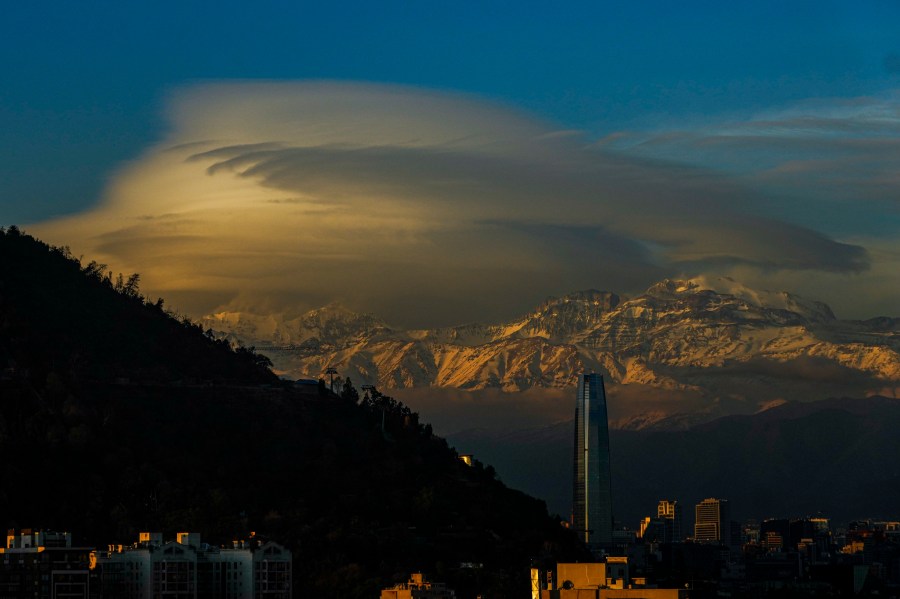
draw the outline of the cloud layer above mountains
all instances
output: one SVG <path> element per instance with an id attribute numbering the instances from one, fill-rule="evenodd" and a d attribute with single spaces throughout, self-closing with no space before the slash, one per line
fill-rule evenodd
<path id="1" fill-rule="evenodd" d="M 843 231 L 840 240 L 774 206 L 758 176 L 724 174 L 712 164 L 702 168 L 676 162 L 681 147 L 702 142 L 699 134 L 641 141 L 665 152 L 636 151 L 623 142 L 597 143 L 504 107 L 469 97 L 405 87 L 326 83 L 224 83 L 193 86 L 171 99 L 169 134 L 157 145 L 115 175 L 102 202 L 90 213 L 26 227 L 39 236 L 126 272 L 140 271 L 147 294 L 164 296 L 185 312 L 197 315 L 221 308 L 296 311 L 338 300 L 405 326 L 429 326 L 509 316 L 550 296 L 588 287 L 633 292 L 662 277 L 704 272 L 734 275 L 751 283 L 770 280 L 827 285 L 873 277 L 884 287 L 896 282 L 885 269 L 896 260 L 896 238 L 881 238 L 874 254 L 859 231 Z M 786 178 L 785 171 L 810 167 L 794 155 L 765 170 L 787 192 L 805 178 Z M 888 202 L 882 185 L 874 201 Z M 816 198 L 801 198 L 813 210 Z M 882 160 L 896 161 L 893 151 Z"/>

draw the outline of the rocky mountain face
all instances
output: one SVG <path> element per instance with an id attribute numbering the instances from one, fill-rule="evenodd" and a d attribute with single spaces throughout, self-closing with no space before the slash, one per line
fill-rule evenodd
<path id="1" fill-rule="evenodd" d="M 317 378 L 330 366 L 356 381 L 375 384 L 383 388 L 447 387 L 471 390 L 498 389 L 505 392 L 573 386 L 580 371 L 601 371 L 612 387 L 630 385 L 644 390 L 644 399 L 663 391 L 697 396 L 718 415 L 735 412 L 725 404 L 742 402 L 744 412 L 789 399 L 819 399 L 837 394 L 898 396 L 900 389 L 900 318 L 877 318 L 865 321 L 838 321 L 827 305 L 788 293 L 753 290 L 727 278 L 660 281 L 638 297 L 625 298 L 613 293 L 590 290 L 550 299 L 532 311 L 506 323 L 465 325 L 431 330 L 402 330 L 389 327 L 373 315 L 359 315 L 333 304 L 291 320 L 243 313 L 219 313 L 205 318 L 202 325 L 256 347 L 273 360 L 277 371 L 292 377 Z M 638 429 L 671 415 L 671 409 L 657 414 L 643 409 Z"/>

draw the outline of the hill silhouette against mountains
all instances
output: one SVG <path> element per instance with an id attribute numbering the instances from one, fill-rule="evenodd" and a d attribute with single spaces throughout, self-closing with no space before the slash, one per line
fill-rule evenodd
<path id="1" fill-rule="evenodd" d="M 215 340 L 187 318 L 177 318 L 165 311 L 163 299 L 152 301 L 139 293 L 139 275 L 115 276 L 102 265 L 92 262 L 84 266 L 65 248 L 50 247 L 11 227 L 0 239 L 0 366 L 16 370 L 33 384 L 42 385 L 50 374 L 67 383 L 106 382 L 128 380 L 159 383 L 196 382 L 275 383 L 278 379 L 268 370 L 269 360 L 246 349 L 234 351 L 227 342 Z"/>
<path id="2" fill-rule="evenodd" d="M 78 541 L 90 545 L 133 542 L 139 530 L 200 531 L 209 542 L 224 543 L 253 531 L 283 543 L 293 551 L 295 596 L 373 597 L 379 589 L 419 569 L 455 588 L 461 598 L 484 593 L 496 598 L 527 594 L 527 569 L 532 560 L 556 561 L 586 557 L 575 536 L 547 514 L 544 502 L 505 487 L 490 466 L 468 465 L 409 408 L 374 391 L 359 401 L 359 393 L 348 383 L 339 397 L 319 387 L 303 392 L 276 379 L 261 356 L 214 339 L 198 326 L 165 312 L 162 301 L 141 297 L 136 276 L 116 278 L 95 262 L 84 266 L 65 249 L 50 247 L 11 227 L 0 234 L 0 478 L 0 525 L 71 530 Z"/>

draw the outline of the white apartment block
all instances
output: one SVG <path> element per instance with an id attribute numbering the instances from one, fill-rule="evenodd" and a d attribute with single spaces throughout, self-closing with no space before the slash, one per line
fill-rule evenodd
<path id="1" fill-rule="evenodd" d="M 236 541 L 229 547 L 215 547 L 201 542 L 199 533 L 178 533 L 175 541 L 163 542 L 161 533 L 140 533 L 138 542 L 130 546 L 110 546 L 108 551 L 92 553 L 92 567 L 98 574 L 102 596 L 130 599 L 288 599 L 291 595 L 291 552 L 274 542 L 262 542 L 252 537 L 250 541 Z"/>

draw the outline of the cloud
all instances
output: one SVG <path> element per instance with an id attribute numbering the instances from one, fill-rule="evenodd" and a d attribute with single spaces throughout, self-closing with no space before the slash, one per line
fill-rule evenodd
<path id="1" fill-rule="evenodd" d="M 633 155 L 666 160 L 690 161 L 693 165 L 729 173 L 745 186 L 765 194 L 791 198 L 782 208 L 781 215 L 793 217 L 824 202 L 866 201 L 870 210 L 879 211 L 878 202 L 896 205 L 900 199 L 897 174 L 900 163 L 900 91 L 874 97 L 810 99 L 778 111 L 763 113 L 742 121 L 715 122 L 689 130 L 658 131 L 619 137 L 614 146 Z M 834 213 L 832 219 L 825 223 L 831 232 L 844 230 L 846 214 Z"/>
<path id="2" fill-rule="evenodd" d="M 746 190 L 753 190 L 757 200 L 745 204 L 748 215 L 765 215 L 772 222 L 803 225 L 805 240 L 794 247 L 814 248 L 810 254 L 795 253 L 793 267 L 777 262 L 767 267 L 764 253 L 753 251 L 754 260 L 720 259 L 720 272 L 730 268 L 732 276 L 747 283 L 793 290 L 831 303 L 839 316 L 864 318 L 874 313 L 894 314 L 900 295 L 896 271 L 900 248 L 900 90 L 873 96 L 811 99 L 735 121 L 714 120 L 688 128 L 674 128 L 629 133 L 610 138 L 606 145 L 632 157 L 685 163 L 725 175 Z M 828 249 L 835 239 L 858 249 L 836 253 Z M 774 253 L 784 249 L 779 242 L 783 232 L 775 232 L 768 245 Z M 829 266 L 820 262 L 823 255 L 831 255 L 835 262 Z M 708 268 L 706 257 L 696 268 Z M 762 235 L 753 235 L 754 241 L 762 241 Z"/>
<path id="3" fill-rule="evenodd" d="M 861 245 L 841 241 L 794 221 L 770 216 L 765 195 L 730 175 L 612 148 L 622 141 L 613 134 L 603 146 L 517 111 L 471 97 L 396 86 L 313 82 L 204 84 L 184 89 L 171 98 L 169 134 L 114 177 L 100 206 L 86 214 L 27 227 L 32 232 L 124 271 L 141 271 L 145 289 L 196 315 L 219 308 L 297 310 L 337 298 L 356 308 L 378 312 L 397 325 L 428 326 L 509 316 L 551 295 L 584 288 L 636 291 L 661 277 L 687 270 L 729 273 L 738 267 L 758 272 L 861 273 L 870 267 L 870 255 Z M 696 135 L 676 136 L 678 144 L 702 142 Z"/>

